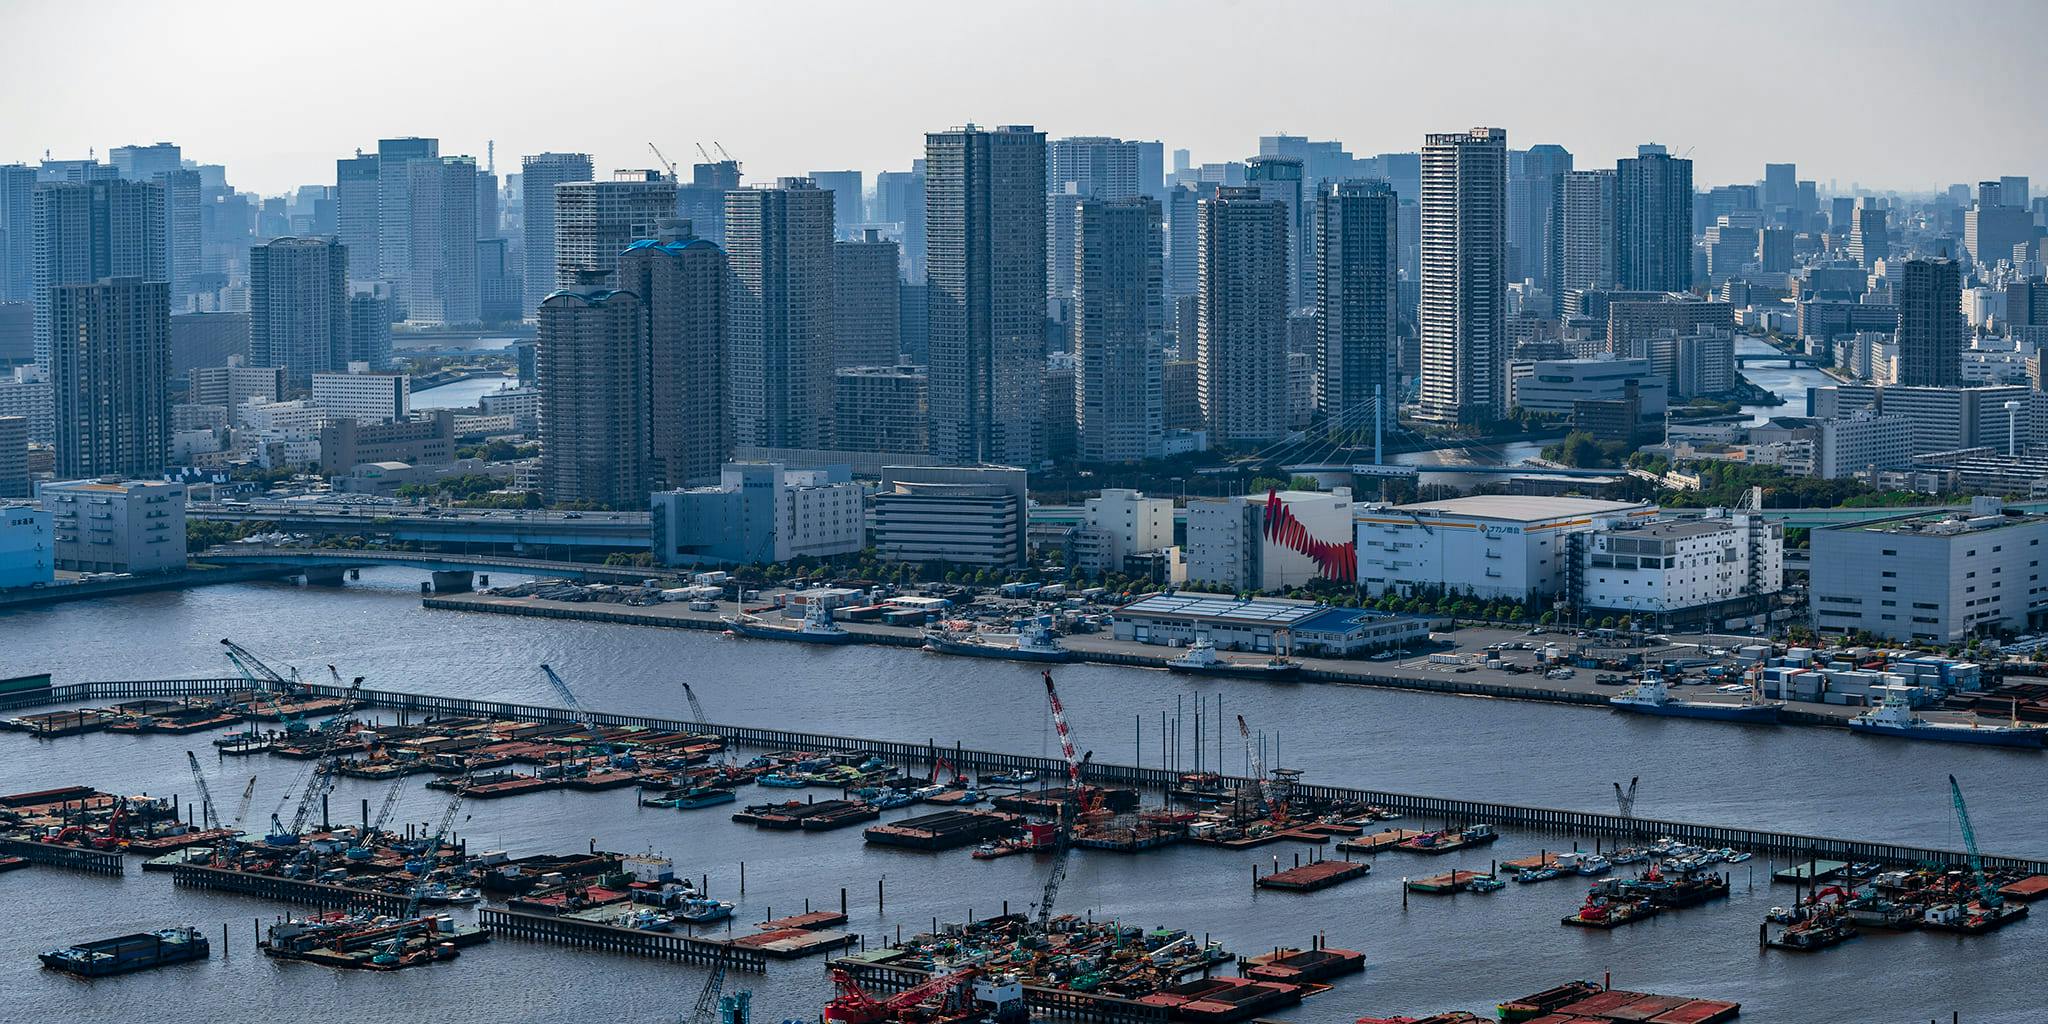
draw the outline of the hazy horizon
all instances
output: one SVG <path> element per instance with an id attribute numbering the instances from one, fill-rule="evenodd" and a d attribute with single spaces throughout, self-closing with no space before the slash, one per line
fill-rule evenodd
<path id="1" fill-rule="evenodd" d="M 389 136 L 437 136 L 444 152 L 485 158 L 486 140 L 496 140 L 500 175 L 518 171 L 519 156 L 551 149 L 592 152 L 598 171 L 656 166 L 649 140 L 684 168 L 698 159 L 694 143 L 723 143 L 754 181 L 827 169 L 901 170 L 922 153 L 922 133 L 966 122 L 1032 124 L 1052 135 L 1122 135 L 1191 150 L 1194 163 L 1244 159 L 1267 133 L 1339 140 L 1358 156 L 1418 149 L 1424 133 L 1500 125 L 1514 148 L 1560 143 L 1584 166 L 1605 166 L 1652 140 L 1693 158 L 1698 187 L 1759 180 L 1764 162 L 1793 162 L 1823 189 L 1921 192 L 2015 173 L 2048 179 L 2048 138 L 2024 110 L 2048 85 L 2048 71 L 2030 50 L 2048 24 L 2048 5 L 2008 0 L 1953 4 L 1932 18 L 1898 0 L 1780 5 L 1744 0 L 1697 8 L 1598 0 L 1570 5 L 1382 0 L 1327 10 L 1291 0 L 1037 4 L 1032 10 L 915 1 L 874 9 L 796 0 L 778 5 L 665 6 L 355 2 L 344 17 L 239 0 L 192 7 L 119 2 L 87 7 L 41 0 L 8 0 L 0 45 L 0 87 L 19 100 L 0 141 L 0 162 L 101 156 L 114 146 L 172 141 L 196 162 L 224 164 L 234 187 L 267 194 L 334 181 L 334 160 Z"/>

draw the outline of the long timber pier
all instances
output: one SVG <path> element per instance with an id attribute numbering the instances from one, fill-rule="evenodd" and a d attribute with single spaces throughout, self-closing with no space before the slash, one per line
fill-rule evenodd
<path id="1" fill-rule="evenodd" d="M 1487 823 L 1574 835 L 1635 839 L 1647 836 L 1667 836 L 1698 845 L 1741 848 L 1787 861 L 1817 858 L 1905 865 L 1924 863 L 1965 864 L 1969 856 L 1961 851 L 1815 835 L 1344 787 L 1301 784 L 1295 790 L 1316 798 L 1372 804 L 1415 817 L 1461 823 Z M 928 765 L 941 756 L 959 769 L 981 773 L 1033 770 L 1050 779 L 1066 772 L 1065 762 L 1053 758 L 966 749 L 959 745 L 905 742 L 591 711 L 590 717 L 598 726 L 718 734 L 735 745 L 765 749 L 801 749 L 869 754 L 905 767 Z M 86 681 L 0 697 L 0 710 L 156 697 L 223 696 L 248 692 L 248 682 L 234 678 Z M 576 724 L 579 717 L 570 709 L 399 691 L 363 689 L 356 698 L 366 706 L 431 717 L 462 717 Z M 1162 790 L 1180 781 L 1178 771 L 1092 762 L 1083 769 L 1088 782 Z M 1981 859 L 1986 868 L 2048 875 L 2048 860 L 1986 854 Z M 301 684 L 301 690 L 312 697 L 347 698 L 347 688 L 327 684 Z M 1226 775 L 1226 783 L 1252 785 L 1251 780 Z"/>
<path id="2" fill-rule="evenodd" d="M 761 952 L 718 940 L 707 940 L 691 936 L 617 927 L 567 918 L 485 908 L 479 910 L 479 921 L 496 937 L 591 949 L 620 954 L 701 963 L 724 962 L 728 969 L 765 974 L 766 958 Z"/>

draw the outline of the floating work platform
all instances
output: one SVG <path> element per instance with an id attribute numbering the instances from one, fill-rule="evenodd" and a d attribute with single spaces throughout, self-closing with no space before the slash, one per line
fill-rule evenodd
<path id="1" fill-rule="evenodd" d="M 1406 880 L 1405 885 L 1409 891 L 1426 894 L 1453 894 L 1470 889 L 1474 881 L 1478 879 L 1492 877 L 1486 873 L 1459 869 L 1442 874 Z"/>
<path id="2" fill-rule="evenodd" d="M 973 844 L 1008 832 L 1019 824 L 1020 818 L 1007 813 L 966 810 L 951 810 L 931 814 L 909 817 L 867 828 L 863 834 L 867 843 L 927 850 L 945 850 Z"/>
<path id="3" fill-rule="evenodd" d="M 1406 829 L 1394 828 L 1338 843 L 1336 848 L 1341 851 L 1372 854 L 1393 848 L 1404 842 L 1422 836 L 1422 832 Z"/>
<path id="4" fill-rule="evenodd" d="M 1395 844 L 1394 848 L 1401 851 L 1431 855 L 1441 855 L 1495 842 L 1501 837 L 1491 825 L 1473 825 L 1454 831 L 1426 832 Z"/>
<path id="5" fill-rule="evenodd" d="M 1312 892 L 1365 876 L 1371 869 L 1371 864 L 1363 861 L 1321 860 L 1297 867 L 1283 870 L 1258 878 L 1255 884 L 1260 888 L 1299 892 Z"/>
<path id="6" fill-rule="evenodd" d="M 1610 989 L 1560 1006 L 1551 1011 L 1552 1017 L 1529 1018 L 1532 1023 L 1537 1020 L 1571 1021 L 1578 1024 L 1714 1024 L 1733 1019 L 1739 1014 L 1740 1003 Z"/>
<path id="7" fill-rule="evenodd" d="M 759 922 L 758 927 L 765 931 L 796 930 L 814 930 L 844 924 L 848 919 L 845 913 L 829 911 L 818 911 Z"/>
<path id="8" fill-rule="evenodd" d="M 2048 895 L 2048 875 L 2033 875 L 1999 887 L 1998 893 L 2005 898 L 2029 903 L 2039 900 Z"/>
<path id="9" fill-rule="evenodd" d="M 1302 996 L 1302 986 L 1254 980 L 1249 978 L 1209 977 L 1177 984 L 1140 998 L 1137 1002 L 1166 1009 L 1172 1019 L 1200 1024 L 1229 1024 L 1250 1019 L 1264 1013 L 1298 1004 Z"/>
<path id="10" fill-rule="evenodd" d="M 207 937 L 190 927 L 179 927 L 89 942 L 40 954 L 40 960 L 46 967 L 86 977 L 100 977 L 208 958 L 211 952 Z"/>
<path id="11" fill-rule="evenodd" d="M 765 956 L 776 959 L 796 959 L 846 947 L 858 941 L 856 937 L 843 932 L 808 928 L 789 928 L 764 931 L 730 940 L 731 945 L 737 948 L 753 950 Z"/>
<path id="12" fill-rule="evenodd" d="M 1778 882 L 1806 884 L 1830 881 L 1840 876 L 1850 864 L 1842 861 L 1821 859 L 1802 861 L 1773 872 L 1772 879 Z"/>
<path id="13" fill-rule="evenodd" d="M 1308 950 L 1285 948 L 1241 961 L 1241 974 L 1257 980 L 1294 984 L 1321 982 L 1344 974 L 1362 972 L 1365 968 L 1365 957 L 1361 952 L 1324 946 Z"/>
<path id="14" fill-rule="evenodd" d="M 835 829 L 878 819 L 881 811 L 864 802 L 841 800 L 806 802 L 792 800 L 783 803 L 751 805 L 731 816 L 733 821 L 773 830 L 795 830 L 818 831 Z"/>

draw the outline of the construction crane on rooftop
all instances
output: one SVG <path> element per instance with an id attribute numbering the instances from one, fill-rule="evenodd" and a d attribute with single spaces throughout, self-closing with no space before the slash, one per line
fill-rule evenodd
<path id="1" fill-rule="evenodd" d="M 648 147 L 667 171 L 672 180 L 679 180 L 677 165 L 666 157 L 656 144 L 650 141 Z"/>
<path id="2" fill-rule="evenodd" d="M 715 162 L 708 151 L 704 147 L 701 142 L 695 142 L 694 145 L 705 163 L 708 164 Z"/>

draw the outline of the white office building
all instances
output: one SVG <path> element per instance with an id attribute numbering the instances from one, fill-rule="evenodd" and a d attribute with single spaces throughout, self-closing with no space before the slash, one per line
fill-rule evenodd
<path id="1" fill-rule="evenodd" d="M 1667 409 L 1667 382 L 1655 371 L 1649 359 L 1586 358 L 1582 359 L 1539 360 L 1514 368 L 1514 405 L 1529 411 L 1569 415 L 1579 401 L 1619 401 L 1626 397 L 1627 384 L 1636 383 L 1641 403 L 1640 416 L 1647 418 L 1661 417 Z"/>
<path id="2" fill-rule="evenodd" d="M 1756 514 L 1718 512 L 1703 518 L 1661 521 L 1608 520 L 1581 538 L 1575 604 L 1579 607 L 1664 617 L 1703 613 L 1775 594 L 1783 589 L 1783 527 Z"/>
<path id="3" fill-rule="evenodd" d="M 650 496 L 656 556 L 666 564 L 739 563 L 776 564 L 800 557 L 826 557 L 861 551 L 866 531 L 862 486 L 852 481 L 849 467 L 840 465 L 811 470 L 790 470 L 775 463 L 731 463 L 722 467 L 720 485 L 658 492 Z"/>
<path id="4" fill-rule="evenodd" d="M 1287 490 L 1273 494 L 1194 499 L 1188 502 L 1185 559 L 1188 582 L 1238 591 L 1272 591 L 1304 585 L 1318 578 L 1347 579 L 1352 567 L 1348 550 L 1338 555 L 1342 562 L 1316 558 L 1315 551 L 1343 547 L 1351 538 L 1352 501 L 1349 488 L 1336 488 L 1329 492 Z M 1286 530 L 1268 528 L 1289 519 L 1299 528 Z"/>
<path id="5" fill-rule="evenodd" d="M 404 374 L 371 373 L 367 363 L 350 363 L 347 373 L 316 372 L 311 376 L 312 402 L 333 417 L 351 419 L 361 423 L 377 423 L 406 420 L 410 415 L 410 377 Z"/>
<path id="6" fill-rule="evenodd" d="M 2048 610 L 2048 586 L 2042 585 L 2043 540 L 2048 537 L 2048 516 L 2005 509 L 1997 498 L 1976 498 L 1970 511 L 1911 515 L 1815 529 L 1811 535 L 1810 611 L 1815 629 L 1822 632 L 1864 631 L 1894 640 L 1956 641 L 1982 629 L 2022 629 L 2034 627 Z"/>
<path id="7" fill-rule="evenodd" d="M 44 484 L 38 492 L 43 507 L 53 515 L 51 525 L 57 568 L 84 572 L 145 573 L 183 570 L 186 560 L 186 487 L 182 483 L 106 478 Z"/>
<path id="8" fill-rule="evenodd" d="M 1903 414 L 1883 414 L 1867 408 L 1848 416 L 1816 422 L 1814 427 L 1812 476 L 1828 479 L 1839 479 L 1878 471 L 1904 469 L 1910 467 L 1914 450 L 1914 423 Z"/>
<path id="9" fill-rule="evenodd" d="M 873 544 L 882 558 L 901 561 L 929 561 L 1000 567 L 1024 566 L 1028 553 L 1028 475 L 1024 469 L 1004 467 L 890 467 L 883 468 L 881 485 L 873 499 L 871 524 Z"/>
<path id="10" fill-rule="evenodd" d="M 1524 601 L 1564 593 L 1571 551 L 1567 536 L 1596 529 L 1605 522 L 1649 520 L 1658 513 L 1655 504 L 1575 498 L 1486 495 L 1404 505 L 1359 505 L 1356 512 L 1358 582 L 1362 590 L 1375 595 L 1391 591 L 1403 595 L 1420 591 L 1469 592 L 1479 598 Z"/>
<path id="11" fill-rule="evenodd" d="M 1075 530 L 1071 541 L 1076 565 L 1085 573 L 1123 572 L 1127 558 L 1161 551 L 1172 546 L 1174 534 L 1173 501 L 1169 498 L 1150 498 L 1134 489 L 1103 489 L 1098 497 L 1086 499 L 1083 504 L 1082 522 Z"/>

